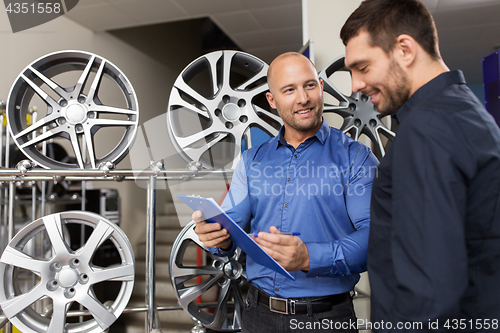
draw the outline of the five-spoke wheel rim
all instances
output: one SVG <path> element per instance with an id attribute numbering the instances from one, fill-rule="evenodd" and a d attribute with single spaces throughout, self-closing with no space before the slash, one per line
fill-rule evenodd
<path id="1" fill-rule="evenodd" d="M 3 282 L 0 292 L 0 305 L 4 313 L 17 328 L 24 332 L 66 332 L 70 333 L 85 332 L 102 332 L 114 322 L 125 308 L 131 295 L 134 281 L 134 257 L 131 245 L 123 231 L 113 223 L 94 213 L 75 211 L 47 215 L 34 221 L 21 230 L 11 241 L 0 258 L 0 276 Z M 75 244 L 63 234 L 63 227 L 68 225 L 84 226 L 94 229 L 83 246 L 73 250 Z M 98 266 L 93 263 L 94 254 L 103 244 L 114 247 L 118 254 L 118 262 L 106 267 Z M 52 254 L 36 257 L 31 254 L 26 249 L 31 246 L 40 233 L 45 233 L 51 243 Z M 109 283 L 109 281 L 122 284 L 113 300 L 99 300 L 93 290 L 98 283 Z M 93 315 L 82 322 L 67 322 L 67 312 L 74 302 L 85 307 Z M 45 299 L 52 302 L 53 312 L 51 318 L 46 318 L 32 308 L 33 303 Z M 22 290 L 19 277 L 21 270 L 30 272 L 36 276 L 36 284 L 29 290 Z M 103 303 L 110 304 L 106 307 Z"/>
<path id="2" fill-rule="evenodd" d="M 195 161 L 200 162 L 207 168 L 220 168 L 233 169 L 241 157 L 242 151 L 262 142 L 261 136 L 269 138 L 276 136 L 282 121 L 275 111 L 271 110 L 264 95 L 268 91 L 267 78 L 268 65 L 254 56 L 238 51 L 216 51 L 196 59 L 183 70 L 175 82 L 170 95 L 167 119 L 168 132 L 177 151 L 187 162 Z M 257 132 L 259 140 L 255 138 Z"/>

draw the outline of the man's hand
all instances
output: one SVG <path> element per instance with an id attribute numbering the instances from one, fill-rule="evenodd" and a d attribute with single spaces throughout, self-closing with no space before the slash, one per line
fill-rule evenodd
<path id="1" fill-rule="evenodd" d="M 292 271 L 300 270 L 307 271 L 309 270 L 309 256 L 307 247 L 298 236 L 285 235 L 281 235 L 279 231 L 276 227 L 272 226 L 270 229 L 270 233 L 259 232 L 258 237 L 253 238 L 261 247 L 267 253 L 287 270 Z"/>
<path id="2" fill-rule="evenodd" d="M 192 218 L 196 223 L 195 232 L 198 236 L 200 241 L 206 246 L 212 248 L 220 248 L 224 250 L 228 250 L 232 247 L 232 243 L 228 236 L 230 236 L 226 229 L 222 228 L 222 226 L 218 223 L 209 223 L 203 220 L 202 219 L 202 212 L 198 210 L 192 213 Z"/>

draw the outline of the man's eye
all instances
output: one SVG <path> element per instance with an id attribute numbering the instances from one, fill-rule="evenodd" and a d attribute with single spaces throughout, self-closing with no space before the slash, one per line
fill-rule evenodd
<path id="1" fill-rule="evenodd" d="M 362 73 L 366 73 L 367 69 L 367 66 L 360 68 L 357 70 Z"/>

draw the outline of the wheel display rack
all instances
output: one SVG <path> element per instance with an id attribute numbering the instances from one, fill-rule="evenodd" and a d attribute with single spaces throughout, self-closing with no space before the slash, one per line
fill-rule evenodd
<path id="1" fill-rule="evenodd" d="M 282 123 L 275 110 L 266 109 L 267 73 L 268 65 L 254 56 L 238 51 L 216 51 L 196 59 L 181 72 L 172 89 L 167 112 L 167 130 L 177 152 L 189 163 L 187 170 L 165 170 L 161 162 L 151 161 L 149 170 L 118 170 L 114 167 L 128 152 L 136 136 L 139 114 L 137 97 L 131 84 L 123 73 L 109 61 L 97 55 L 80 51 L 62 51 L 49 54 L 34 61 L 23 70 L 12 86 L 7 107 L 8 133 L 4 133 L 4 116 L 0 114 L 0 140 L 0 163 L 5 160 L 5 168 L 0 168 L 0 183 L 7 184 L 0 192 L 4 204 L 0 206 L 0 248 L 3 252 L 0 261 L 0 277 L 4 281 L 0 291 L 0 304 L 6 317 L 0 319 L 0 329 L 10 320 L 17 328 L 32 332 L 99 332 L 105 330 L 123 313 L 146 312 L 146 332 L 161 332 L 158 310 L 186 310 L 198 325 L 192 329 L 202 332 L 204 328 L 232 332 L 241 330 L 241 316 L 247 287 L 244 253 L 239 249 L 230 257 L 214 257 L 196 237 L 193 220 L 179 234 L 172 248 L 169 267 L 171 280 L 180 306 L 157 306 L 155 296 L 156 274 L 156 184 L 158 180 L 222 180 L 230 176 L 243 151 L 253 146 L 256 135 L 276 136 Z M 145 308 L 126 308 L 134 283 L 134 254 L 128 238 L 119 227 L 101 216 L 85 211 L 85 181 L 121 181 L 147 181 L 146 270 L 146 291 Z M 357 140 L 362 132 L 372 140 L 379 158 L 386 151 L 380 133 L 391 141 L 395 134 L 381 122 L 382 117 L 361 94 L 343 95 L 328 79 L 334 72 L 346 70 L 341 56 L 319 73 L 325 84 L 324 91 L 339 100 L 339 106 L 325 105 L 324 111 L 337 113 L 344 118 L 343 130 Z M 47 182 L 82 182 L 82 210 L 45 215 Z M 32 222 L 16 233 L 14 214 L 16 186 L 21 181 L 32 188 Z M 92 265 L 91 258 L 104 241 L 111 242 L 120 255 L 120 262 L 105 268 Z M 97 300 L 90 286 L 103 281 L 121 282 L 120 290 L 114 301 L 102 303 Z M 121 138 L 110 151 L 98 152 L 98 133 L 114 126 L 122 130 Z M 206 265 L 192 267 L 184 263 L 185 250 L 192 243 L 211 259 Z M 92 229 L 90 237 L 71 250 L 72 241 L 65 233 L 65 226 L 71 224 Z M 70 150 L 73 158 L 60 159 L 47 153 L 47 145 L 58 141 Z M 15 168 L 9 168 L 9 147 L 12 140 L 29 159 L 19 162 Z M 103 96 L 107 91 L 104 81 L 123 97 L 122 106 L 105 105 Z M 33 288 L 26 291 L 15 279 L 21 270 L 32 274 Z M 212 288 L 217 288 L 217 303 L 196 303 L 195 299 Z M 37 182 L 41 183 L 41 217 L 36 219 Z M 47 237 L 48 249 L 40 242 L 39 257 L 29 254 L 38 243 L 34 239 Z M 34 302 L 41 299 L 51 300 L 45 309 L 30 307 Z M 194 134 L 186 132 L 186 125 L 194 124 L 193 119 L 201 125 Z M 41 100 L 47 107 L 33 113 L 33 103 Z M 72 303 L 79 303 L 88 310 L 69 309 Z M 79 74 L 65 78 L 66 73 L 75 71 Z M 214 149 L 222 143 L 222 154 Z M 80 317 L 79 321 L 66 321 L 73 317 Z"/>
<path id="2" fill-rule="evenodd" d="M 111 170 L 107 164 L 96 170 L 54 170 L 32 169 L 30 161 L 22 161 L 16 169 L 0 169 L 0 182 L 5 182 L 9 184 L 6 190 L 8 201 L 6 227 L 8 234 L 8 245 L 3 244 L 7 249 L 0 260 L 0 276 L 12 276 L 13 266 L 30 270 L 34 272 L 45 271 L 51 284 L 55 281 L 60 285 L 39 284 L 39 288 L 22 303 L 13 301 L 0 291 L 0 298 L 5 299 L 0 304 L 7 316 L 16 316 L 24 310 L 27 314 L 22 313 L 21 319 L 11 321 L 19 328 L 27 327 L 34 332 L 45 332 L 47 328 L 59 328 L 63 333 L 62 318 L 53 316 L 53 311 L 60 310 L 63 305 L 55 303 L 44 315 L 55 318 L 54 324 L 42 315 L 26 308 L 36 300 L 36 293 L 53 292 L 49 289 L 56 287 L 56 293 L 53 299 L 62 302 L 69 299 L 66 291 L 72 283 L 77 270 L 66 258 L 64 274 L 61 279 L 49 277 L 61 274 L 58 268 L 46 263 L 37 263 L 16 248 L 23 248 L 39 229 L 45 227 L 51 243 L 59 243 L 58 248 L 64 252 L 64 238 L 56 227 L 61 224 L 53 221 L 65 220 L 67 213 L 71 223 L 78 223 L 95 226 L 95 239 L 91 236 L 82 251 L 86 248 L 95 250 L 101 243 L 99 241 L 116 234 L 115 241 L 125 256 L 121 266 L 102 271 L 82 270 L 87 273 L 88 282 L 81 283 L 80 279 L 75 285 L 85 288 L 94 281 L 121 281 L 125 284 L 123 292 L 113 305 L 106 305 L 109 310 L 90 303 L 87 299 L 77 300 L 90 311 L 63 311 L 68 318 L 78 316 L 86 317 L 92 315 L 96 320 L 79 324 L 67 324 L 66 331 L 78 333 L 83 329 L 93 332 L 90 328 L 95 326 L 95 332 L 101 331 L 115 320 L 120 313 L 146 312 L 146 325 L 148 333 L 160 329 L 158 311 L 169 310 L 182 310 L 181 306 L 169 306 L 157 307 L 155 296 L 156 275 L 155 271 L 156 251 L 156 181 L 161 180 L 194 180 L 221 179 L 231 173 L 231 171 L 197 171 L 163 170 L 159 163 L 152 163 L 151 170 Z M 45 216 L 31 223 L 15 236 L 14 205 L 15 183 L 21 180 L 25 182 L 50 181 L 55 179 L 77 181 L 135 181 L 140 180 L 148 182 L 147 210 L 146 267 L 146 308 L 125 308 L 133 283 L 133 253 L 126 237 L 120 229 L 100 216 L 87 212 L 79 212 L 82 216 L 72 216 L 77 213 L 65 212 L 54 215 L 62 217 Z M 8 293 L 19 296 L 20 292 L 11 279 L 4 286 Z M 0 327 L 7 323 L 7 318 L 0 322 Z M 61 288 L 61 282 L 68 284 Z M 78 258 L 78 253 L 70 258 Z M 208 304 L 199 307 L 215 306 Z M 70 294 L 79 290 L 72 291 L 67 290 Z M 11 312 L 4 310 L 12 308 Z M 88 219 L 94 217 L 93 221 Z M 80 260 L 80 265 L 84 262 Z"/>

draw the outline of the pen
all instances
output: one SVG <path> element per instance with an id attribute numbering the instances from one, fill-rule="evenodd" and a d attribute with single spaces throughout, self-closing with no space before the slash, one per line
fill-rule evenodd
<path id="1" fill-rule="evenodd" d="M 298 232 L 281 232 L 278 234 L 285 235 L 299 236 L 302 235 Z M 258 232 L 254 232 L 256 233 L 250 233 L 248 234 L 249 236 L 258 237 Z"/>

